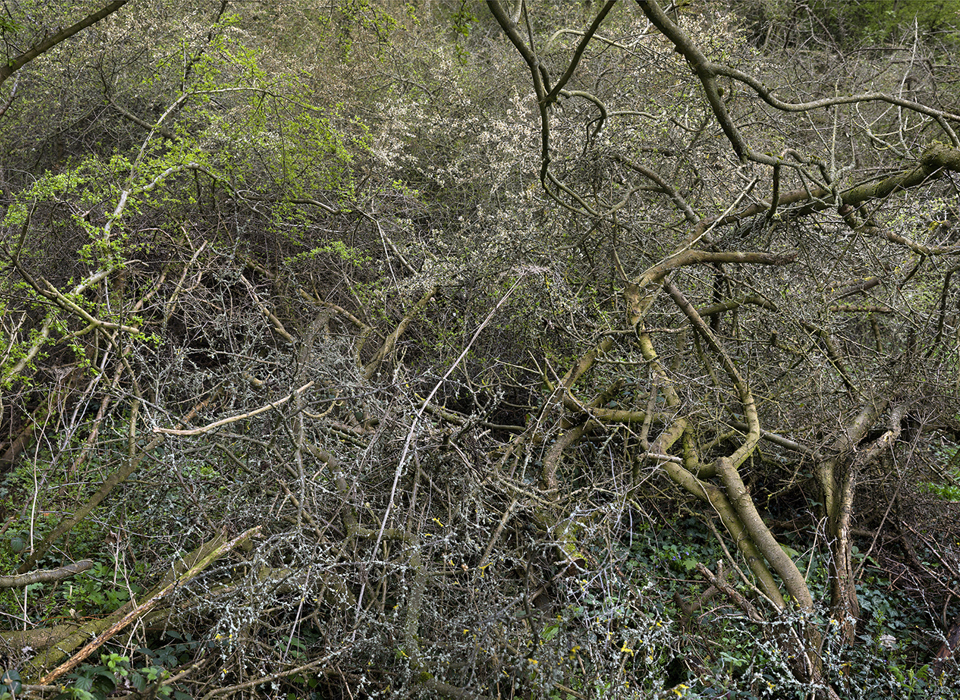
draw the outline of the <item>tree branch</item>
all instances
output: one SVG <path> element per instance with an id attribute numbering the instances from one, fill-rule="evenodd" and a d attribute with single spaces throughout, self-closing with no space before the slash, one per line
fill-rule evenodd
<path id="1" fill-rule="evenodd" d="M 58 581 L 81 573 L 93 567 L 94 563 L 90 560 L 84 560 L 55 569 L 35 571 L 30 573 L 5 576 L 0 576 L 0 588 L 21 588 L 36 583 Z"/>
<path id="2" fill-rule="evenodd" d="M 116 11 L 129 2 L 129 0 L 116 0 L 103 8 L 87 16 L 74 24 L 45 39 L 17 57 L 8 61 L 5 65 L 0 66 L 0 85 L 22 67 L 59 44 L 90 26 L 100 21 Z"/>

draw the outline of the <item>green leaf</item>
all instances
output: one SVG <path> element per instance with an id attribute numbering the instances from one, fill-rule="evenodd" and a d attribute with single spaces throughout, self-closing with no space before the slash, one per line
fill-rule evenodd
<path id="1" fill-rule="evenodd" d="M 142 693 L 147 688 L 148 684 L 145 678 L 138 672 L 135 671 L 130 674 L 130 680 L 132 684 L 137 691 Z"/>
<path id="2" fill-rule="evenodd" d="M 781 549 L 792 559 L 796 559 L 800 557 L 800 553 L 796 550 L 784 544 L 780 544 Z"/>

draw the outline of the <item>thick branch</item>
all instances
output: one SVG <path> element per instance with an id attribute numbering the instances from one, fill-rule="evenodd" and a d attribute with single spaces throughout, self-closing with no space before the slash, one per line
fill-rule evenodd
<path id="1" fill-rule="evenodd" d="M 754 542 L 734 506 L 721 489 L 707 481 L 703 481 L 683 466 L 667 460 L 661 460 L 659 465 L 672 481 L 692 495 L 710 504 L 717 513 L 756 577 L 763 592 L 778 609 L 785 608 L 785 601 L 763 555 Z M 662 386 L 667 405 L 672 408 L 680 407 L 680 399 L 673 385 L 662 366 L 647 333 L 641 333 L 638 338 L 641 352 Z M 648 452 L 665 452 L 687 429 L 690 423 L 681 417 L 657 439 Z"/>
<path id="2" fill-rule="evenodd" d="M 737 390 L 749 427 L 744 443 L 730 457 L 721 457 L 716 463 L 717 472 L 724 484 L 727 496 L 751 538 L 783 581 L 790 594 L 804 610 L 813 610 L 813 601 L 803 576 L 793 561 L 783 550 L 760 516 L 755 504 L 737 469 L 753 452 L 761 436 L 756 405 L 749 387 L 729 356 L 724 350 L 708 327 L 678 289 L 669 281 L 663 286 L 694 326 L 720 358 L 723 366 Z"/>
<path id="3" fill-rule="evenodd" d="M 125 5 L 130 0 L 116 0 L 103 8 L 87 16 L 69 27 L 65 28 L 45 39 L 17 57 L 8 61 L 0 67 L 0 84 L 25 65 L 64 41 L 115 12 Z"/>
<path id="4" fill-rule="evenodd" d="M 716 67 L 710 62 L 691 38 L 669 19 L 655 0 L 637 0 L 640 7 L 652 24 L 673 44 L 678 52 L 683 55 L 701 83 L 704 93 L 717 121 L 740 160 L 750 159 L 770 165 L 778 165 L 778 159 L 768 156 L 754 154 L 740 134 L 727 110 L 718 88 Z"/>
<path id="5" fill-rule="evenodd" d="M 426 306 L 429 301 L 439 292 L 439 286 L 432 286 L 404 317 L 393 332 L 389 335 L 375 355 L 364 369 L 364 378 L 369 380 L 375 375 L 383 362 L 393 350 L 398 340 L 417 316 Z"/>
<path id="6" fill-rule="evenodd" d="M 258 526 L 248 530 L 232 540 L 221 545 L 205 556 L 182 575 L 148 598 L 147 601 L 135 608 L 89 643 L 78 653 L 38 681 L 41 685 L 49 684 L 75 667 L 99 648 L 118 632 L 135 620 L 143 616 L 174 590 L 199 574 L 214 561 L 230 551 L 239 544 L 260 532 L 262 527 Z"/>
<path id="7" fill-rule="evenodd" d="M 50 570 L 43 570 L 8 576 L 0 576 L 0 588 L 21 588 L 36 583 L 58 581 L 83 572 L 93 567 L 94 563 L 89 560 L 83 560 L 72 564 Z"/>
<path id="8" fill-rule="evenodd" d="M 589 43 L 607 15 L 613 8 L 619 0 L 607 0 L 596 16 L 588 29 L 581 38 L 567 68 L 544 99 L 548 105 L 554 101 L 561 90 L 573 75 Z"/>

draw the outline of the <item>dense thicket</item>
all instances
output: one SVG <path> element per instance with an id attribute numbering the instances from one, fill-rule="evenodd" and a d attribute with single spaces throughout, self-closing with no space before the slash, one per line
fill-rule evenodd
<path id="1" fill-rule="evenodd" d="M 0 25 L 8 69 L 0 72 L 2 387 L 0 606 L 5 622 L 0 697 L 314 697 L 318 698 L 955 697 L 960 575 L 960 294 L 957 290 L 960 150 L 954 3 L 653 2 L 366 2 L 7 3 Z"/>

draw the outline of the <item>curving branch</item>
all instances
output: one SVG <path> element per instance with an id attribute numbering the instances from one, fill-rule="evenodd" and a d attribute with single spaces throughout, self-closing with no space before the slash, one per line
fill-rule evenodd
<path id="1" fill-rule="evenodd" d="M 632 160 L 623 155 L 618 153 L 613 156 L 619 162 L 640 174 L 655 183 L 659 189 L 671 199 L 675 205 L 682 213 L 687 221 L 692 224 L 699 224 L 700 218 L 694 211 L 679 192 L 662 178 L 658 173 L 647 167 Z"/>
<path id="2" fill-rule="evenodd" d="M 736 80 L 749 86 L 768 104 L 781 111 L 802 112 L 844 104 L 851 104 L 874 101 L 884 102 L 928 116 L 937 120 L 950 138 L 954 146 L 960 148 L 960 140 L 947 121 L 960 122 L 960 115 L 880 92 L 875 92 L 821 99 L 805 103 L 790 103 L 779 100 L 758 80 L 735 69 L 709 60 L 690 37 L 670 19 L 655 0 L 636 0 L 643 12 L 651 22 L 675 47 L 678 52 L 683 55 L 701 83 L 704 93 L 718 123 L 741 161 L 747 160 L 773 166 L 785 164 L 783 158 L 754 152 L 738 130 L 724 104 L 717 80 L 721 76 Z"/>
<path id="3" fill-rule="evenodd" d="M 748 384 L 710 329 L 679 289 L 669 282 L 665 282 L 664 288 L 711 348 L 720 357 L 721 363 L 736 389 L 747 420 L 748 432 L 743 443 L 732 455 L 719 458 L 716 463 L 716 469 L 724 485 L 726 493 L 748 533 L 764 556 L 783 581 L 788 592 L 804 611 L 814 610 L 814 602 L 803 575 L 793 561 L 784 551 L 762 519 L 737 469 L 753 452 L 761 435 L 756 404 Z"/>
<path id="4" fill-rule="evenodd" d="M 800 103 L 792 103 L 779 100 L 763 83 L 749 75 L 723 64 L 709 63 L 711 71 L 745 84 L 752 88 L 763 101 L 779 110 L 789 112 L 805 112 L 839 105 L 869 102 L 883 102 L 916 112 L 937 119 L 941 126 L 950 137 L 955 147 L 960 147 L 960 141 L 954 131 L 944 120 L 960 122 L 960 115 L 945 110 L 941 110 L 910 100 L 879 92 L 873 92 L 827 98 Z"/>
<path id="5" fill-rule="evenodd" d="M 778 585 L 763 555 L 750 535 L 734 504 L 720 488 L 706 480 L 707 475 L 703 469 L 696 474 L 686 468 L 686 464 L 700 461 L 694 455 L 689 460 L 685 459 L 683 466 L 671 460 L 654 459 L 674 483 L 697 498 L 709 504 L 716 512 L 747 562 L 748 566 L 757 579 L 759 587 L 776 609 L 783 609 L 786 604 Z M 668 406 L 676 411 L 681 404 L 680 397 L 661 363 L 648 333 L 642 333 L 637 337 L 641 352 L 663 389 L 664 397 Z M 665 429 L 645 453 L 665 454 L 677 440 L 689 432 L 691 425 L 688 419 L 680 417 Z"/>

